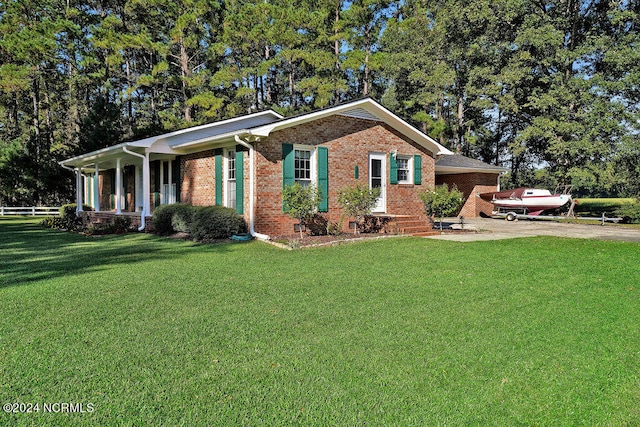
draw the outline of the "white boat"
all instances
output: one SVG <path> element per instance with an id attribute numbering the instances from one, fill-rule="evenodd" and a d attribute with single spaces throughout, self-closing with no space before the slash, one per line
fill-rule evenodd
<path id="1" fill-rule="evenodd" d="M 498 212 L 508 210 L 517 211 L 524 211 L 525 214 L 533 216 L 539 215 L 545 211 L 559 208 L 571 202 L 572 198 L 569 192 L 571 188 L 569 185 L 561 194 L 557 192 L 553 194 L 548 190 L 542 189 L 536 189 L 523 187 L 511 190 L 487 193 L 483 193 L 479 195 L 482 199 L 491 202 Z"/>

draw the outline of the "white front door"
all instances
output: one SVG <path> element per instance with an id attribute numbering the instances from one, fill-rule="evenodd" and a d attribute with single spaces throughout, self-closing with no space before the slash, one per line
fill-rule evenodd
<path id="1" fill-rule="evenodd" d="M 371 210 L 374 212 L 382 213 L 386 212 L 386 202 L 385 163 L 386 156 L 384 154 L 370 153 L 369 156 L 369 186 L 371 189 L 376 188 L 380 188 L 380 196 L 378 197 L 376 206 Z"/>

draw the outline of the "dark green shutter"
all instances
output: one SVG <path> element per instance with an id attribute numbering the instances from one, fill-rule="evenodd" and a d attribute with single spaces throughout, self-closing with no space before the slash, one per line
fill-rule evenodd
<path id="1" fill-rule="evenodd" d="M 293 146 L 292 144 L 282 144 L 282 156 L 283 178 L 283 187 L 293 185 L 294 181 L 294 170 L 295 160 Z"/>
<path id="2" fill-rule="evenodd" d="M 215 157 L 215 204 L 219 206 L 223 205 L 222 200 L 223 174 L 223 160 L 221 150 L 217 150 Z"/>
<path id="3" fill-rule="evenodd" d="M 177 156 L 173 161 L 172 166 L 172 176 L 173 180 L 176 185 L 176 195 L 175 199 L 177 203 L 181 203 L 181 186 L 182 182 L 181 175 L 181 156 Z"/>
<path id="4" fill-rule="evenodd" d="M 414 155 L 414 184 L 416 185 L 420 185 L 421 183 L 422 160 L 422 157 L 419 155 Z"/>
<path id="5" fill-rule="evenodd" d="M 398 182 L 397 175 L 397 163 L 393 153 L 391 153 L 389 157 L 390 161 L 390 176 L 389 183 L 392 184 L 397 184 Z"/>
<path id="6" fill-rule="evenodd" d="M 244 153 L 241 151 L 236 151 L 235 163 L 236 171 L 236 211 L 239 215 L 244 213 L 244 167 L 243 169 L 244 161 Z"/>
<path id="7" fill-rule="evenodd" d="M 359 168 L 358 166 L 354 166 L 354 178 L 357 179 L 359 178 Z"/>
<path id="8" fill-rule="evenodd" d="M 120 207 L 125 211 L 128 211 L 128 179 L 129 170 L 128 167 L 126 167 L 122 169 L 122 186 L 124 190 L 123 192 L 124 200 L 124 206 Z"/>
<path id="9" fill-rule="evenodd" d="M 160 205 L 160 184 L 161 186 L 160 178 L 161 162 L 158 160 L 154 161 L 153 160 L 154 180 L 153 203 L 153 206 L 156 207 Z"/>
<path id="10" fill-rule="evenodd" d="M 329 192 L 328 181 L 328 149 L 325 147 L 317 147 L 318 177 L 318 189 L 321 195 L 321 200 L 318 208 L 320 212 L 328 212 L 328 196 Z"/>
<path id="11" fill-rule="evenodd" d="M 294 175 L 295 171 L 295 156 L 292 144 L 282 144 L 282 161 L 283 183 L 283 187 L 290 186 L 294 184 L 295 179 Z M 286 208 L 283 202 L 283 211 L 286 211 Z"/>

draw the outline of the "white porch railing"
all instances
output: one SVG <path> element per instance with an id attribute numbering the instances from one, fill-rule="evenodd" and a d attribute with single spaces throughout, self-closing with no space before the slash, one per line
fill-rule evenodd
<path id="1" fill-rule="evenodd" d="M 14 207 L 0 206 L 0 216 L 23 215 L 37 216 L 48 215 L 59 215 L 59 207 L 39 207 L 35 206 L 29 207 Z"/>

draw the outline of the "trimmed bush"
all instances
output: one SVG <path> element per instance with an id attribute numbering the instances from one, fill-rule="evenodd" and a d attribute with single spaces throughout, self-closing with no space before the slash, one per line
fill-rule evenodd
<path id="1" fill-rule="evenodd" d="M 193 222 L 193 218 L 195 211 L 194 206 L 183 204 L 174 205 L 175 209 L 171 219 L 171 225 L 174 231 L 177 232 L 189 233 Z"/>
<path id="2" fill-rule="evenodd" d="M 194 239 L 199 240 L 221 239 L 228 238 L 234 234 L 243 233 L 247 233 L 247 227 L 244 219 L 240 216 L 232 209 L 219 206 L 211 206 L 197 208 L 193 216 L 193 222 L 191 228 L 191 234 Z"/>
<path id="3" fill-rule="evenodd" d="M 174 204 L 162 205 L 155 208 L 152 217 L 153 221 L 153 225 L 157 234 L 164 235 L 174 234 L 175 230 L 173 224 L 173 217 L 176 212 L 183 212 L 187 210 L 193 210 L 193 206 L 179 203 Z"/>
<path id="4" fill-rule="evenodd" d="M 82 219 L 76 216 L 76 210 L 77 204 L 73 203 L 61 206 L 59 210 L 60 215 L 57 217 L 47 217 L 40 223 L 43 227 L 60 229 L 72 231 L 81 231 L 84 227 Z M 94 209 L 89 206 L 83 204 L 83 210 L 87 211 L 91 211 Z"/>

